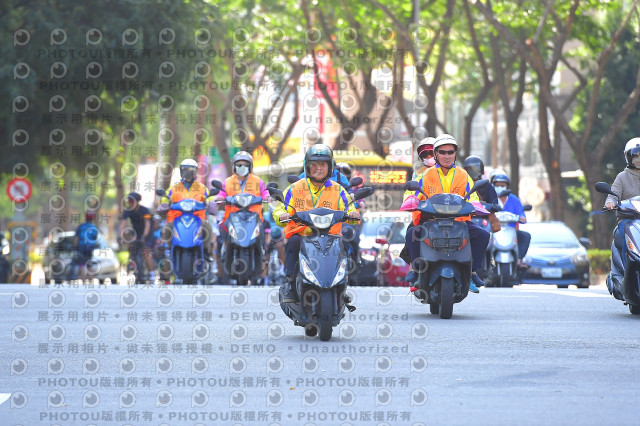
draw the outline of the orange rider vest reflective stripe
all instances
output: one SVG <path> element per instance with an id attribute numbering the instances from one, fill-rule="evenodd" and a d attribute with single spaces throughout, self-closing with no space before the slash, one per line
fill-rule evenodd
<path id="1" fill-rule="evenodd" d="M 260 188 L 260 178 L 252 173 L 248 175 L 243 189 L 238 178 L 235 174 L 225 179 L 225 191 L 228 196 L 233 196 L 242 193 L 248 193 L 260 197 L 262 196 Z M 262 204 L 257 204 L 249 207 L 248 211 L 258 213 L 261 221 L 263 221 L 263 211 Z M 231 205 L 225 205 L 225 213 L 223 221 L 227 220 L 231 212 L 235 212 L 240 210 L 239 208 Z"/>
<path id="2" fill-rule="evenodd" d="M 437 167 L 432 167 L 427 169 L 422 176 L 423 184 L 423 190 L 428 197 L 430 197 L 435 194 L 439 194 L 443 193 L 443 189 L 439 174 Z M 463 168 L 457 167 L 449 170 L 449 173 L 454 173 L 454 174 L 449 193 L 457 194 L 463 197 L 466 196 L 468 181 L 468 174 Z M 414 226 L 419 224 L 421 212 L 416 210 L 412 212 Z M 470 216 L 460 217 L 455 219 L 459 221 L 466 221 L 470 220 Z M 425 199 L 424 195 L 419 194 L 418 199 L 423 200 Z"/>
<path id="3" fill-rule="evenodd" d="M 339 210 L 340 190 L 341 186 L 335 182 L 331 182 L 331 186 L 323 188 L 314 206 L 310 190 L 307 179 L 301 179 L 290 186 L 291 196 L 289 204 L 298 211 L 305 211 L 322 207 L 335 210 Z M 288 240 L 292 235 L 301 233 L 309 227 L 289 221 L 284 228 L 285 236 Z M 330 229 L 330 234 L 339 235 L 342 227 L 342 223 L 334 224 Z"/>
<path id="4" fill-rule="evenodd" d="M 182 181 L 171 187 L 171 197 L 169 201 L 171 205 L 184 199 L 195 199 L 193 200 L 204 202 L 207 194 L 205 186 L 201 183 L 195 180 L 191 185 L 189 190 L 187 190 Z M 167 222 L 172 222 L 178 217 L 182 215 L 182 212 L 174 210 L 169 210 L 167 214 Z M 198 211 L 193 214 L 202 220 L 206 220 L 206 216 L 205 211 Z"/>

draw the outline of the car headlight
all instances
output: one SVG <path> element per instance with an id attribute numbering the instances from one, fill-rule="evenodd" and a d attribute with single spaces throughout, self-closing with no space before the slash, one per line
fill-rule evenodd
<path id="1" fill-rule="evenodd" d="M 640 258 L 640 252 L 635 244 L 631 238 L 627 235 L 625 235 L 626 245 L 627 243 L 627 248 L 637 256 L 639 256 Z"/>
<path id="2" fill-rule="evenodd" d="M 230 237 L 232 237 L 234 239 L 238 239 L 237 233 L 236 232 L 233 226 L 229 224 L 228 232 Z"/>
<path id="3" fill-rule="evenodd" d="M 301 270 L 305 278 L 312 283 L 317 285 L 321 285 L 320 284 L 318 280 L 307 263 L 304 258 L 301 257 L 299 261 L 300 266 L 300 270 Z"/>
<path id="4" fill-rule="evenodd" d="M 587 263 L 589 262 L 589 258 L 588 255 L 584 254 L 580 254 L 572 257 L 571 260 L 572 263 Z"/>
<path id="5" fill-rule="evenodd" d="M 338 284 L 343 280 L 346 275 L 347 267 L 347 258 L 344 258 L 341 263 L 337 273 L 332 283 L 332 287 Z"/>

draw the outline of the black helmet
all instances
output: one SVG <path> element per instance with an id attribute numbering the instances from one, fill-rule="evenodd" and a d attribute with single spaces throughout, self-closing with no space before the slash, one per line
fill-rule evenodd
<path id="1" fill-rule="evenodd" d="M 352 174 L 352 170 L 349 164 L 345 162 L 341 162 L 336 165 L 336 166 L 340 172 L 341 173 L 347 177 L 347 179 L 350 179 Z"/>
<path id="2" fill-rule="evenodd" d="M 465 159 L 464 164 L 464 168 L 467 172 L 473 181 L 476 181 L 481 178 L 484 173 L 484 166 L 483 162 L 480 157 L 476 156 L 470 156 Z"/>
<path id="3" fill-rule="evenodd" d="M 333 153 L 330 147 L 326 145 L 322 144 L 317 144 L 309 148 L 305 154 L 304 161 L 304 168 L 306 176 L 310 176 L 309 172 L 308 163 L 311 161 L 325 161 L 328 165 L 328 173 L 324 180 L 325 181 L 331 177 L 333 173 L 334 164 L 333 157 Z"/>

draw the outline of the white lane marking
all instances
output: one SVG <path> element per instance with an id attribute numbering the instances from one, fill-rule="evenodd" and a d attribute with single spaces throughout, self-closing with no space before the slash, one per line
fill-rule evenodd
<path id="1" fill-rule="evenodd" d="M 0 393 L 0 405 L 7 401 L 11 396 L 13 394 L 9 393 Z"/>
<path id="2" fill-rule="evenodd" d="M 586 291 L 583 289 L 570 290 L 566 289 L 561 290 L 559 289 L 518 289 L 518 291 L 525 292 L 553 294 L 582 298 L 607 298 L 611 297 L 610 295 L 601 293 L 594 293 Z"/>

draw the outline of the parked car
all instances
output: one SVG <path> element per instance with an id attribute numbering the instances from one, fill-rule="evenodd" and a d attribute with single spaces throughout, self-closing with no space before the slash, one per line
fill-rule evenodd
<path id="1" fill-rule="evenodd" d="M 411 220 L 411 216 L 410 212 L 400 211 L 368 211 L 363 214 L 361 230 L 359 238 L 359 244 L 361 263 L 361 267 L 359 271 L 359 281 L 360 285 L 368 285 L 373 286 L 378 285 L 378 276 L 377 259 L 381 248 L 381 244 L 375 241 L 379 238 L 386 238 L 391 228 L 391 224 L 395 221 L 402 220 L 406 227 Z"/>
<path id="2" fill-rule="evenodd" d="M 47 242 L 46 247 L 42 261 L 45 278 L 45 282 L 54 282 L 58 283 L 67 279 L 68 268 L 76 252 L 74 248 L 73 243 L 75 232 L 66 232 L 56 234 Z M 111 279 L 111 283 L 117 283 L 117 278 L 120 267 L 119 262 L 114 252 L 107 242 L 103 235 L 99 234 L 97 241 L 97 248 L 94 249 L 93 254 L 94 267 L 91 269 L 97 271 L 91 277 L 96 278 L 102 283 L 107 278 Z"/>
<path id="3" fill-rule="evenodd" d="M 590 262 L 585 246 L 589 244 L 588 239 L 578 239 L 570 228 L 562 222 L 556 221 L 549 222 L 537 222 L 521 224 L 519 229 L 531 233 L 531 244 L 523 261 L 530 267 L 523 275 L 523 283 L 548 284 L 557 285 L 558 288 L 566 288 L 570 285 L 575 285 L 579 288 L 588 288 L 590 284 Z"/>
<path id="4" fill-rule="evenodd" d="M 402 215 L 396 218 L 392 224 L 386 236 L 377 238 L 376 242 L 381 245 L 377 260 L 378 276 L 378 286 L 408 286 L 411 284 L 403 280 L 411 267 L 400 257 L 400 253 L 405 244 L 405 237 L 409 223 Z"/>

